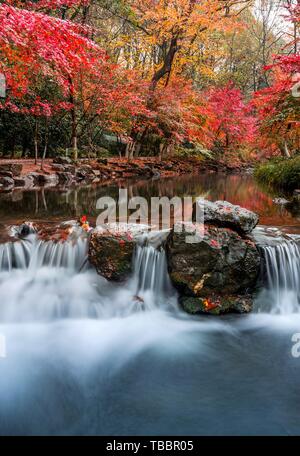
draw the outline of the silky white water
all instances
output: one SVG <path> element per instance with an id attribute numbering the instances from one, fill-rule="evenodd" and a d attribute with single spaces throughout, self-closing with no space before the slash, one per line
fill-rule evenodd
<path id="1" fill-rule="evenodd" d="M 260 247 L 263 255 L 264 279 L 265 287 L 261 293 L 258 301 L 260 310 L 275 314 L 289 315 L 300 312 L 300 241 L 292 239 L 286 240 L 284 239 L 280 242 Z"/>
<path id="2" fill-rule="evenodd" d="M 265 249 L 267 284 L 265 293 L 274 292 L 274 306 L 269 310 L 270 294 L 258 298 L 260 312 L 248 316 L 192 317 L 181 312 L 177 305 L 176 295 L 169 281 L 164 250 L 148 242 L 142 242 L 137 246 L 133 260 L 133 275 L 126 284 L 111 284 L 97 274 L 86 262 L 87 240 L 80 238 L 77 242 L 55 243 L 38 241 L 34 235 L 25 240 L 0 247 L 0 333 L 5 336 L 7 356 L 0 359 L 0 434 L 102 434 L 106 435 L 165 434 L 299 434 L 299 395 L 300 361 L 291 356 L 292 335 L 300 330 L 300 316 L 295 300 L 299 289 L 295 270 L 300 266 L 296 249 L 288 247 L 275 252 Z M 291 306 L 282 302 L 283 291 L 292 293 Z"/>

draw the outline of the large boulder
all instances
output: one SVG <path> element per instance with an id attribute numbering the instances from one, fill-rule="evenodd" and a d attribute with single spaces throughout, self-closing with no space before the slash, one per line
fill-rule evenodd
<path id="1" fill-rule="evenodd" d="M 176 224 L 169 234 L 166 245 L 169 272 L 172 282 L 181 294 L 183 306 L 188 311 L 193 307 L 203 312 L 216 313 L 216 309 L 220 313 L 239 308 L 243 312 L 250 306 L 243 306 L 238 304 L 242 296 L 247 295 L 253 290 L 260 270 L 260 255 L 253 241 L 246 237 L 242 237 L 238 232 L 226 227 L 220 227 L 212 225 L 205 225 L 203 234 L 196 243 L 186 242 L 190 232 L 184 222 L 180 227 Z M 204 306 L 205 299 L 212 303 L 217 302 L 218 306 Z M 195 298 L 187 300 L 183 298 Z"/>
<path id="2" fill-rule="evenodd" d="M 89 260 L 94 266 L 99 274 L 109 280 L 122 281 L 126 279 L 131 272 L 131 266 L 134 247 L 134 243 L 124 234 L 117 235 L 110 233 L 104 233 L 94 232 L 91 236 L 89 247 Z"/>
<path id="3" fill-rule="evenodd" d="M 241 207 L 237 205 L 234 205 L 226 201 L 220 201 L 212 202 L 204 199 L 200 199 L 195 202 L 193 209 L 193 220 L 196 221 L 196 212 L 197 206 L 202 214 L 204 209 L 204 223 L 211 224 L 223 227 L 229 227 L 242 233 L 250 233 L 258 223 L 259 219 L 258 215 L 253 212 Z"/>
<path id="4" fill-rule="evenodd" d="M 108 224 L 104 227 L 99 227 L 94 230 L 91 236 L 89 246 L 89 261 L 96 269 L 99 274 L 109 280 L 114 281 L 123 281 L 128 278 L 132 271 L 132 261 L 134 249 L 138 238 L 142 233 L 148 230 L 148 226 L 140 225 L 114 224 Z"/>

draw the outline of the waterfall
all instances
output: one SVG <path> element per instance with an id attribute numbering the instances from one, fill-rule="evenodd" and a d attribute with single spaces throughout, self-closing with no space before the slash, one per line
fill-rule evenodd
<path id="1" fill-rule="evenodd" d="M 94 318 L 101 319 L 126 316 L 140 311 L 171 308 L 176 307 L 176 299 L 168 276 L 166 254 L 161 244 L 163 240 L 159 235 L 148 234 L 138 238 L 132 261 L 133 265 L 133 272 L 126 284 L 119 285 L 108 281 L 97 274 L 95 270 L 89 266 L 88 257 L 88 238 L 85 233 L 74 232 L 66 241 L 41 240 L 36 233 L 17 240 L 0 245 L 0 321 L 38 321 L 71 318 Z"/>
<path id="2" fill-rule="evenodd" d="M 136 283 L 136 296 L 149 290 L 157 296 L 167 293 L 170 289 L 170 280 L 168 275 L 166 257 L 165 251 L 162 247 L 156 248 L 151 245 L 147 245 L 143 246 L 137 245 L 135 250 L 134 259 L 134 275 Z"/>
<path id="3" fill-rule="evenodd" d="M 46 266 L 59 268 L 60 267 L 79 271 L 86 264 L 88 243 L 87 239 L 82 238 L 78 238 L 76 242 L 72 241 L 59 242 L 39 240 L 36 235 L 29 235 L 26 239 L 18 240 L 14 242 L 10 242 L 0 245 L 0 271 L 10 271 L 14 269 L 37 269 Z"/>
<path id="4" fill-rule="evenodd" d="M 170 280 L 167 267 L 166 253 L 164 247 L 164 242 L 169 232 L 167 229 L 162 231 L 146 232 L 141 235 L 136 237 L 136 245 L 133 257 L 133 277 L 129 283 L 129 287 L 132 291 L 134 296 L 132 306 L 130 306 L 131 310 L 148 310 L 160 308 L 173 310 L 177 308 L 175 293 Z"/>
<path id="5" fill-rule="evenodd" d="M 18 241 L 14 242 L 9 242 L 4 244 L 0 244 L 0 271 L 4 271 L 11 270 L 15 268 L 21 269 L 27 267 L 29 263 L 30 253 L 30 244 L 25 241 Z"/>
<path id="6" fill-rule="evenodd" d="M 265 302 L 265 305 L 271 313 L 284 314 L 298 313 L 300 310 L 300 243 L 293 239 L 287 240 L 281 239 L 280 243 L 275 243 L 271 245 L 265 245 L 260 247 L 263 258 L 263 270 L 262 275 L 265 282 L 265 288 L 260 296 L 259 302 Z"/>

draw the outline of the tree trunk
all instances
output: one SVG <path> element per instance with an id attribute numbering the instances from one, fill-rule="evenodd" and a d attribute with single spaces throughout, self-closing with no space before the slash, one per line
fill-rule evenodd
<path id="1" fill-rule="evenodd" d="M 162 160 L 164 156 L 165 151 L 167 147 L 167 144 L 161 143 L 160 142 L 159 148 L 159 152 L 158 161 L 162 161 Z"/>
<path id="2" fill-rule="evenodd" d="M 36 118 L 35 125 L 34 140 L 34 144 L 35 160 L 35 165 L 37 165 L 38 155 L 38 122 Z"/>
<path id="3" fill-rule="evenodd" d="M 280 144 L 279 148 L 282 155 L 283 156 L 287 158 L 290 158 L 291 156 L 286 140 L 284 142 Z"/>
<path id="4" fill-rule="evenodd" d="M 288 146 L 286 141 L 284 141 L 284 152 L 286 157 L 289 158 L 291 157 L 290 150 L 289 152 Z"/>
<path id="5" fill-rule="evenodd" d="M 72 133 L 71 136 L 71 143 L 73 151 L 73 156 L 74 160 L 78 160 L 78 156 L 77 135 L 77 128 L 76 109 L 75 104 L 74 89 L 71 77 L 69 77 L 69 82 L 70 86 L 69 93 L 69 100 L 72 105 L 72 108 L 70 112 L 71 116 Z"/>
<path id="6" fill-rule="evenodd" d="M 170 75 L 175 57 L 176 53 L 178 50 L 178 38 L 179 37 L 175 36 L 171 39 L 170 45 L 168 51 L 165 56 L 164 59 L 162 66 L 155 72 L 152 78 L 151 85 L 151 89 L 154 91 L 158 83 L 164 76 L 169 75 Z"/>
<path id="7" fill-rule="evenodd" d="M 128 142 L 126 148 L 125 157 L 126 157 L 128 161 L 132 160 L 132 157 L 133 158 L 136 145 L 136 141 L 135 140 L 131 140 L 133 141 Z"/>
<path id="8" fill-rule="evenodd" d="M 71 111 L 72 132 L 71 145 L 72 145 L 73 157 L 75 161 L 78 160 L 78 154 L 77 135 L 76 114 L 76 111 L 74 106 Z"/>
<path id="9" fill-rule="evenodd" d="M 141 145 L 142 146 L 141 142 L 138 142 L 135 147 L 134 154 L 134 156 L 138 157 L 141 149 Z"/>
<path id="10" fill-rule="evenodd" d="M 46 157 L 48 145 L 48 120 L 46 117 L 45 139 L 44 148 L 44 149 L 41 162 L 41 170 L 44 170 L 44 161 Z"/>

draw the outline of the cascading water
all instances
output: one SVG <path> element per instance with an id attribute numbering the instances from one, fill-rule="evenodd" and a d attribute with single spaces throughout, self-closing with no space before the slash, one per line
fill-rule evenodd
<path id="1" fill-rule="evenodd" d="M 165 252 L 163 248 L 158 249 L 150 245 L 143 246 L 137 245 L 134 257 L 134 274 L 136 282 L 136 294 L 138 295 L 149 290 L 157 296 L 161 295 L 170 290 L 171 286 L 168 276 L 166 258 Z"/>
<path id="2" fill-rule="evenodd" d="M 0 333 L 6 337 L 7 358 L 0 360 L 0 434 L 100 434 L 104 435 L 159 434 L 210 434 L 212 429 L 217 434 L 244 434 L 299 433 L 297 379 L 300 374 L 300 363 L 290 357 L 291 334 L 300 330 L 300 315 L 264 315 L 253 313 L 246 317 L 235 316 L 211 318 L 194 317 L 175 311 L 177 301 L 168 276 L 162 234 L 148 233 L 138 238 L 133 258 L 133 274 L 126 284 L 112 284 L 96 273 L 87 263 L 88 238 L 80 236 L 63 242 L 43 241 L 31 233 L 25 239 L 0 245 Z M 299 297 L 299 250 L 295 241 L 287 240 L 280 243 L 261 247 L 265 262 L 266 289 L 262 292 L 260 301 L 269 302 L 271 312 L 285 313 L 298 311 Z M 282 307 L 285 296 L 288 307 Z"/>
<path id="3" fill-rule="evenodd" d="M 259 310 L 267 311 L 272 314 L 291 314 L 300 312 L 300 242 L 295 239 L 289 239 L 280 239 L 280 242 L 274 242 L 269 245 L 260 246 L 263 259 L 263 266 L 262 277 L 264 284 L 264 288 L 260 294 L 258 302 L 264 305 L 259 306 Z"/>
<path id="4" fill-rule="evenodd" d="M 113 286 L 103 278 L 97 275 L 93 268 L 89 267 L 87 258 L 88 244 L 88 239 L 86 235 L 77 234 L 70 239 L 62 242 L 40 240 L 36 234 L 30 234 L 21 240 L 0 245 L 0 294 L 2 301 L 0 308 L 0 320 L 7 321 L 39 321 L 63 318 L 109 318 L 119 316 L 126 316 L 138 311 L 170 307 L 170 302 L 174 308 L 176 299 L 168 276 L 166 258 L 164 249 L 159 246 L 160 240 L 152 241 L 150 236 L 144 235 L 139 241 L 136 247 L 133 259 L 133 276 L 127 283 L 120 286 Z"/>
<path id="5" fill-rule="evenodd" d="M 163 242 L 168 232 L 163 230 L 162 232 L 154 232 L 145 234 L 138 238 L 133 258 L 133 277 L 130 286 L 134 291 L 135 296 L 143 305 L 140 307 L 151 309 L 159 307 L 169 308 L 176 308 L 175 301 L 176 301 L 174 291 L 168 274 L 166 256 L 165 250 L 163 246 Z"/>
<path id="6" fill-rule="evenodd" d="M 55 267 L 62 267 L 70 269 L 79 270 L 83 267 L 86 261 L 87 251 L 87 239 L 77 239 L 76 242 L 70 241 L 63 242 L 43 241 L 38 239 L 36 235 L 32 234 L 25 239 L 0 245 L 0 272 L 5 271 L 10 271 L 13 269 L 37 269 L 44 266 Z"/>

